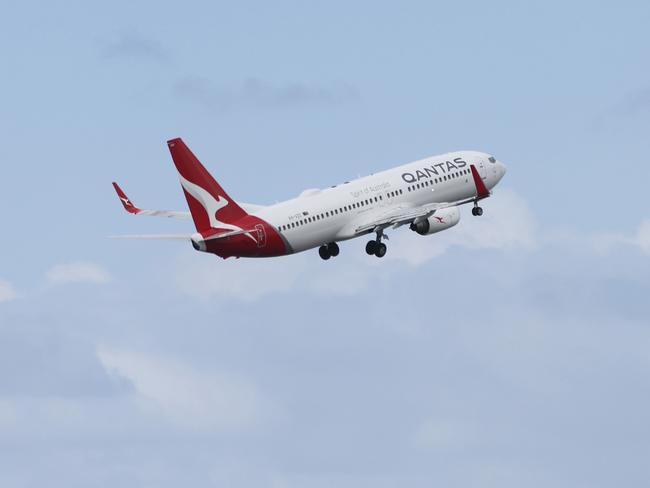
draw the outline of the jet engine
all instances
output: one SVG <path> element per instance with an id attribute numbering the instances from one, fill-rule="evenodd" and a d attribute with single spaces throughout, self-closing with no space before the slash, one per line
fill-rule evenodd
<path id="1" fill-rule="evenodd" d="M 421 235 L 429 235 L 449 228 L 457 224 L 460 220 L 460 212 L 458 207 L 455 206 L 435 211 L 435 213 L 426 219 L 415 221 L 410 225 L 410 229 Z"/>

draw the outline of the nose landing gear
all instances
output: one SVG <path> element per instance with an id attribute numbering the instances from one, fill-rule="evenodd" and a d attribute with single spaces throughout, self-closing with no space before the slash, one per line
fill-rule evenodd
<path id="1" fill-rule="evenodd" d="M 483 214 L 483 210 L 480 206 L 479 207 L 477 202 L 474 202 L 474 206 L 472 209 L 472 215 L 476 216 L 480 216 Z"/>

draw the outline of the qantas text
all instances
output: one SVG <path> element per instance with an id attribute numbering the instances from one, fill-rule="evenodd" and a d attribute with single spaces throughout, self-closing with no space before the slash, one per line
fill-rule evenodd
<path id="1" fill-rule="evenodd" d="M 401 175 L 403 180 L 408 183 L 414 183 L 424 178 L 430 178 L 433 176 L 440 176 L 440 174 L 445 174 L 454 170 L 455 169 L 459 169 L 464 167 L 468 164 L 461 158 L 456 158 L 452 161 L 449 161 L 433 164 L 432 165 L 418 170 L 414 173 L 406 172 Z"/>

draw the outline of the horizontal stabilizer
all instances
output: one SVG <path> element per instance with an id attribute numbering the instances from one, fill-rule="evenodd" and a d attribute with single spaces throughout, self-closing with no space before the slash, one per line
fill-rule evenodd
<path id="1" fill-rule="evenodd" d="M 192 235 L 117 235 L 115 236 L 109 236 L 109 238 L 114 239 L 142 240 L 191 240 Z"/>

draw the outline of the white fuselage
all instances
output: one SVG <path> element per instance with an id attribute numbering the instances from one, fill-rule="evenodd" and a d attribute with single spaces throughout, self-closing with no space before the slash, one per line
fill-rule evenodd
<path id="1" fill-rule="evenodd" d="M 488 154 L 474 151 L 460 151 L 423 159 L 322 190 L 307 190 L 298 197 L 268 207 L 264 207 L 253 213 L 274 227 L 290 246 L 294 253 L 317 247 L 329 242 L 341 241 L 358 236 L 355 232 L 358 223 L 373 212 L 378 213 L 393 207 L 416 207 L 431 203 L 454 202 L 473 197 L 477 190 L 470 171 L 470 164 L 475 165 L 486 187 L 491 190 L 499 181 L 505 172 L 505 167 Z"/>

